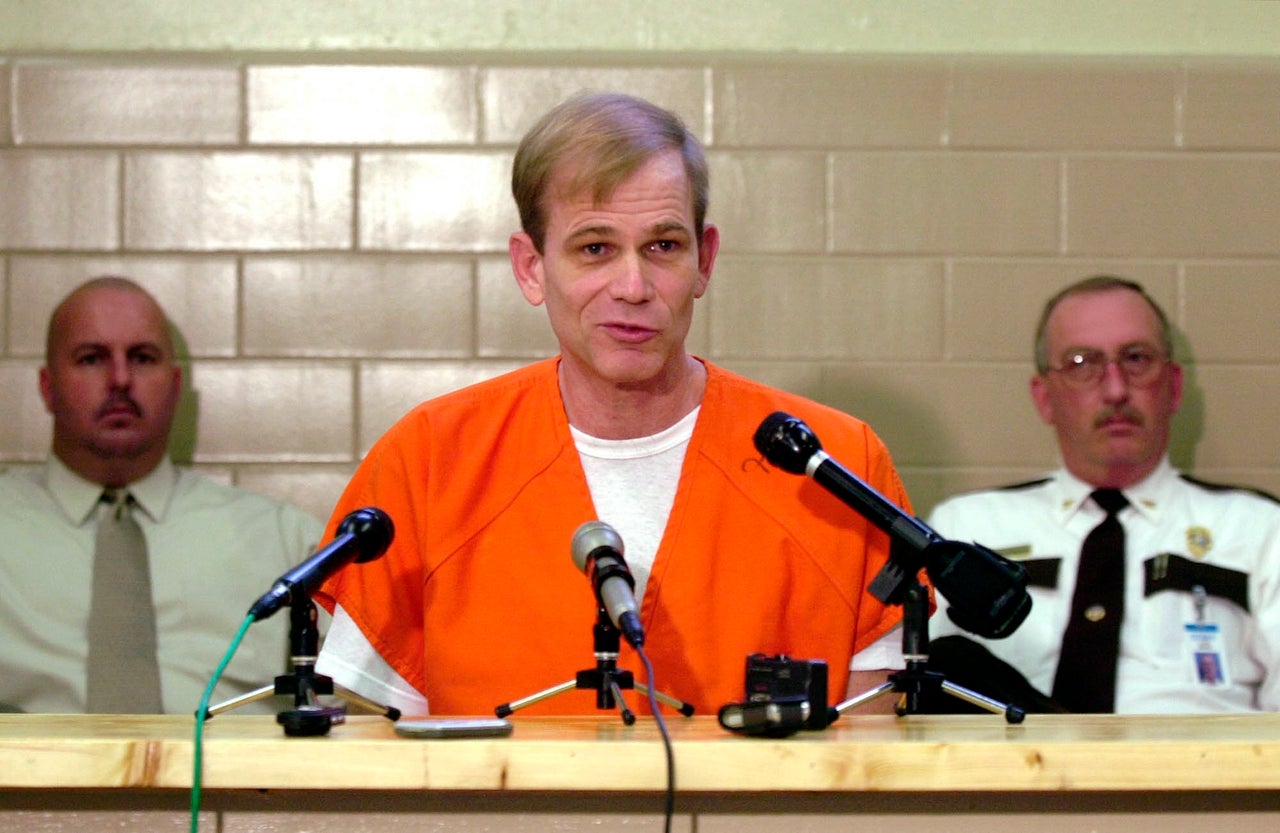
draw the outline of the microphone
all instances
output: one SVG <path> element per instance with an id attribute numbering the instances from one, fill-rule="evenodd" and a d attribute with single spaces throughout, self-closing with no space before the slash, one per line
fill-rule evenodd
<path id="1" fill-rule="evenodd" d="M 597 520 L 584 523 L 574 534 L 571 546 L 572 555 L 575 565 L 586 573 L 600 605 L 633 648 L 642 648 L 644 637 L 634 593 L 634 580 L 623 555 L 623 543 L 615 529 L 607 523 Z"/>
<path id="2" fill-rule="evenodd" d="M 370 506 L 352 511 L 338 526 L 337 535 L 331 543 L 279 578 L 268 592 L 263 595 L 248 611 L 258 622 L 272 615 L 282 607 L 302 598 L 308 598 L 328 577 L 353 560 L 357 563 L 367 562 L 382 555 L 394 539 L 394 528 L 391 518 L 381 510 Z"/>
<path id="3" fill-rule="evenodd" d="M 774 412 L 763 421 L 754 435 L 754 446 L 771 463 L 787 472 L 808 475 L 846 504 L 857 511 L 882 530 L 909 543 L 916 550 L 921 550 L 940 537 L 925 524 L 906 513 L 824 452 L 818 439 L 801 419 L 782 412 Z"/>
<path id="4" fill-rule="evenodd" d="M 1032 602 L 1026 590 L 1028 579 L 1025 568 L 978 544 L 946 540 L 921 520 L 913 518 L 823 451 L 817 437 L 801 419 L 783 412 L 775 412 L 764 419 L 753 436 L 756 449 L 771 463 L 789 473 L 808 475 L 848 506 L 856 510 L 877 527 L 918 554 L 931 579 L 949 602 L 948 615 L 959 627 L 985 637 L 1002 638 L 1014 632 L 1030 612 Z M 892 552 L 890 560 L 870 584 L 869 591 L 885 603 L 896 603 L 907 581 L 919 568 L 904 569 Z"/>

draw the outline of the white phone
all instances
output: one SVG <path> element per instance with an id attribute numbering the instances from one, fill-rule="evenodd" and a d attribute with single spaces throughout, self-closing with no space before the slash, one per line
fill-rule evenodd
<path id="1" fill-rule="evenodd" d="M 400 720 L 395 723 L 395 730 L 398 735 L 416 738 L 472 738 L 509 736 L 513 730 L 512 722 L 499 718 L 460 718 L 427 718 Z"/>

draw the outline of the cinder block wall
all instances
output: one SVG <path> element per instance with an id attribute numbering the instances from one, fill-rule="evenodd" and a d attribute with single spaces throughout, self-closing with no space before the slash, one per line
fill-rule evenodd
<path id="1" fill-rule="evenodd" d="M 417 401 L 549 354 L 555 348 L 541 310 L 526 306 L 509 274 L 504 250 L 517 221 L 507 188 L 511 154 L 521 132 L 555 101 L 583 87 L 640 93 L 680 112 L 706 141 L 713 165 L 711 218 L 723 231 L 722 257 L 691 337 L 699 355 L 866 418 L 888 442 L 921 514 L 949 492 L 1033 475 L 1056 462 L 1055 445 L 1028 402 L 1031 330 L 1042 301 L 1062 284 L 1095 271 L 1118 272 L 1146 283 L 1177 324 L 1190 387 L 1176 433 L 1175 462 L 1206 477 L 1280 491 L 1280 450 L 1271 409 L 1280 375 L 1280 60 L 944 57 L 653 61 L 588 65 L 555 59 L 373 63 L 309 56 L 306 63 L 178 55 L 120 60 L 78 55 L 25 56 L 0 63 L 0 386 L 0 465 L 29 465 L 46 455 L 50 429 L 35 387 L 48 313 L 68 288 L 96 272 L 128 273 L 153 289 L 176 321 L 191 382 L 174 447 L 178 459 L 325 515 L 356 462 L 383 430 Z"/>

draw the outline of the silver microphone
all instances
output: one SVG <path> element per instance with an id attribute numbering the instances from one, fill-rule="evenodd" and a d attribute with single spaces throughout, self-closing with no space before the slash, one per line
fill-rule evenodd
<path id="1" fill-rule="evenodd" d="M 587 575 L 600 605 L 607 613 L 610 619 L 634 648 L 640 648 L 645 640 L 634 593 L 634 579 L 625 561 L 621 536 L 608 524 L 597 520 L 585 523 L 574 533 L 571 546 L 572 555 L 575 565 Z"/>

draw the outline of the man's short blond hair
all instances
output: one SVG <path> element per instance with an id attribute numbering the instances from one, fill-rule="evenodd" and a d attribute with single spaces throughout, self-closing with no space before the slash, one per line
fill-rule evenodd
<path id="1" fill-rule="evenodd" d="M 692 199 L 695 234 L 701 239 L 709 198 L 709 177 L 707 163 L 700 143 L 678 116 L 643 99 L 616 93 L 584 93 L 570 98 L 551 110 L 525 134 L 516 152 L 511 185 L 523 228 L 540 253 L 544 247 L 547 218 L 546 196 L 551 178 L 564 171 L 570 178 L 566 184 L 570 194 L 590 192 L 597 202 L 605 201 L 624 180 L 655 155 L 673 149 L 682 155 Z"/>

